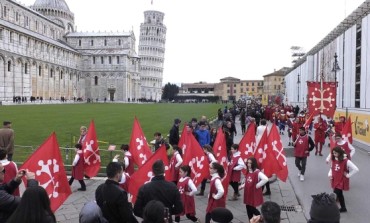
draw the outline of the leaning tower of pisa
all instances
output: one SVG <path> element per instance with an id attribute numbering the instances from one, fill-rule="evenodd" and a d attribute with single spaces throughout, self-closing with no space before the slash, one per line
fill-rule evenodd
<path id="1" fill-rule="evenodd" d="M 163 70 L 165 50 L 166 34 L 166 27 L 163 23 L 164 13 L 157 11 L 151 10 L 144 12 L 144 23 L 141 24 L 140 29 L 140 33 L 139 48 L 138 52 L 141 59 L 141 94 L 143 98 L 154 100 L 161 100 L 162 88 Z"/>

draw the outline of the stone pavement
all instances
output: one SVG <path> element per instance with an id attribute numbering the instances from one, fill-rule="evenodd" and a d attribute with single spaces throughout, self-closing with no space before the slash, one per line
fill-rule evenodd
<path id="1" fill-rule="evenodd" d="M 265 201 L 270 200 L 275 202 L 282 206 L 282 223 L 306 223 L 307 220 L 298 201 L 289 178 L 286 183 L 277 180 L 269 185 L 272 193 L 271 196 L 264 196 Z M 85 181 L 87 185 L 87 191 L 83 192 L 76 190 L 80 186 L 77 180 L 75 181 L 72 186 L 73 193 L 59 209 L 55 214 L 58 222 L 77 223 L 80 210 L 87 201 L 94 200 L 96 187 L 104 182 L 105 178 L 93 178 Z M 233 223 L 240 223 L 238 222 L 249 223 L 245 206 L 243 203 L 243 191 L 241 191 L 241 197 L 236 201 L 227 201 L 226 207 L 231 210 L 234 216 Z M 206 196 L 202 197 L 196 197 L 195 198 L 197 217 L 200 218 L 201 222 L 204 222 L 205 218 L 205 211 L 208 200 Z M 235 142 L 239 142 L 242 137 L 239 122 L 237 121 L 236 126 L 239 134 L 235 137 Z M 185 216 L 181 218 L 181 222 L 191 223 Z M 209 184 L 206 185 L 206 194 L 208 195 Z M 229 189 L 230 194 L 232 193 L 232 189 L 230 186 Z"/>

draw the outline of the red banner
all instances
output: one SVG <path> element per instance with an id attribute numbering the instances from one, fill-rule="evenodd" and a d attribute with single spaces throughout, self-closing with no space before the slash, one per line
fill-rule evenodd
<path id="1" fill-rule="evenodd" d="M 88 133 L 87 134 L 84 142 L 82 146 L 83 146 L 84 156 L 84 162 L 85 174 L 90 177 L 93 177 L 97 175 L 99 171 L 100 167 L 101 161 L 99 150 L 99 148 L 96 131 L 95 128 L 94 121 L 92 120 L 88 129 Z"/>
<path id="2" fill-rule="evenodd" d="M 329 117 L 333 117 L 336 107 L 336 83 L 334 82 L 323 82 L 322 87 L 320 82 L 307 82 L 308 88 L 308 107 L 309 113 L 313 116 L 319 115 L 320 113 L 325 115 Z"/>

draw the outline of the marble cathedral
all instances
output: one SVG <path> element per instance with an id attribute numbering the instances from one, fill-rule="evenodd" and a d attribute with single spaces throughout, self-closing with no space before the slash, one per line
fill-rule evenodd
<path id="1" fill-rule="evenodd" d="M 164 13 L 156 11 L 144 11 L 144 21 L 140 28 L 139 55 L 135 49 L 136 39 L 133 31 L 127 32 L 79 32 L 75 31 L 74 15 L 70 10 L 65 0 L 36 0 L 32 6 L 28 7 L 12 0 L 0 0 L 0 101 L 12 101 L 14 97 L 30 98 L 57 99 L 63 98 L 70 100 L 78 98 L 95 100 L 126 101 L 141 99 L 161 100 L 161 96 L 163 69 L 166 35 L 166 28 L 163 24 Z"/>

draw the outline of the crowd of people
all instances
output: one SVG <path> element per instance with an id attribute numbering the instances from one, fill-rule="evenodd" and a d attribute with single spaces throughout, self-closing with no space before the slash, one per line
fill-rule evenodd
<path id="1" fill-rule="evenodd" d="M 118 154 L 106 167 L 107 180 L 96 189 L 95 196 L 96 202 L 88 202 L 82 209 L 80 215 L 80 222 L 138 222 L 137 217 L 142 218 L 145 223 L 156 223 L 179 222 L 182 216 L 194 222 L 201 222 L 195 211 L 195 201 L 194 196 L 204 197 L 207 182 L 209 182 L 209 192 L 204 222 L 231 222 L 234 216 L 226 207 L 226 200 L 231 202 L 239 199 L 243 190 L 243 200 L 249 222 L 257 222 L 276 223 L 280 222 L 280 208 L 277 203 L 269 201 L 264 202 L 263 196 L 272 194 L 269 187 L 269 179 L 258 166 L 257 160 L 253 157 L 243 160 L 239 151 L 239 145 L 234 142 L 234 137 L 238 134 L 235 125 L 238 116 L 241 127 L 241 134 L 245 134 L 253 121 L 256 125 L 256 142 L 258 143 L 264 131 L 269 131 L 268 122 L 275 123 L 281 135 L 288 133 L 289 142 L 287 146 L 294 146 L 295 164 L 298 170 L 298 175 L 301 181 L 305 181 L 305 172 L 309 153 L 315 149 L 315 155 L 321 156 L 326 137 L 334 137 L 327 133 L 333 131 L 331 127 L 335 128 L 335 145 L 326 160 L 331 166 L 328 176 L 331 180 L 334 195 L 321 194 L 313 197 L 313 202 L 310 223 L 319 222 L 339 222 L 340 217 L 339 213 L 347 211 L 343 193 L 349 189 L 349 178 L 359 171 L 357 167 L 351 160 L 355 152 L 354 147 L 348 142 L 343 139 L 342 134 L 345 118 L 341 117 L 339 122 L 334 122 L 330 119 L 325 120 L 320 116 L 311 123 L 307 123 L 307 115 L 305 111 L 299 111 L 299 107 L 286 106 L 274 108 L 260 106 L 248 110 L 235 107 L 229 108 L 225 106 L 224 110 L 219 109 L 217 121 L 210 123 L 204 115 L 198 120 L 192 117 L 187 127 L 202 148 L 209 162 L 209 177 L 202 180 L 199 193 L 191 177 L 191 167 L 183 162 L 182 149 L 178 146 L 181 120 L 176 117 L 169 132 L 169 141 L 165 140 L 159 132 L 154 133 L 155 142 L 152 151 L 156 151 L 164 144 L 166 149 L 173 148 L 173 153 L 169 160 L 172 183 L 164 179 L 165 166 L 162 160 L 155 161 L 152 167 L 153 176 L 151 181 L 141 186 L 138 193 L 134 205 L 128 190 L 131 175 L 136 171 L 129 145 L 125 144 L 121 146 L 122 154 L 122 160 Z M 24 217 L 29 215 L 30 211 L 34 212 L 32 221 L 26 222 L 55 222 L 55 217 L 50 208 L 50 201 L 44 189 L 38 185 L 34 173 L 24 170 L 18 170 L 12 159 L 14 148 L 14 132 L 11 128 L 11 122 L 4 121 L 0 134 L 0 204 L 0 222 L 25 222 Z M 69 181 L 70 186 L 76 178 L 80 184 L 79 192 L 87 190 L 84 178 L 88 178 L 84 173 L 82 149 L 87 130 L 85 126 L 80 127 L 80 138 L 75 146 L 76 152 L 72 165 L 72 175 Z M 227 170 L 217 161 L 212 148 L 215 142 L 217 131 L 223 131 L 225 138 L 228 156 L 228 166 Z M 321 221 L 317 219 L 326 219 L 326 214 L 315 206 L 328 206 L 332 214 L 336 216 L 334 221 Z M 226 170 L 229 174 L 229 184 L 233 191 L 229 199 L 226 198 L 227 190 L 222 181 Z M 17 189 L 24 176 L 28 181 L 28 187 L 20 199 Z M 314 134 L 314 140 L 310 137 L 312 130 Z M 334 203 L 339 200 L 340 208 Z M 37 209 L 32 203 L 37 202 Z M 267 190 L 264 194 L 263 188 Z"/>

